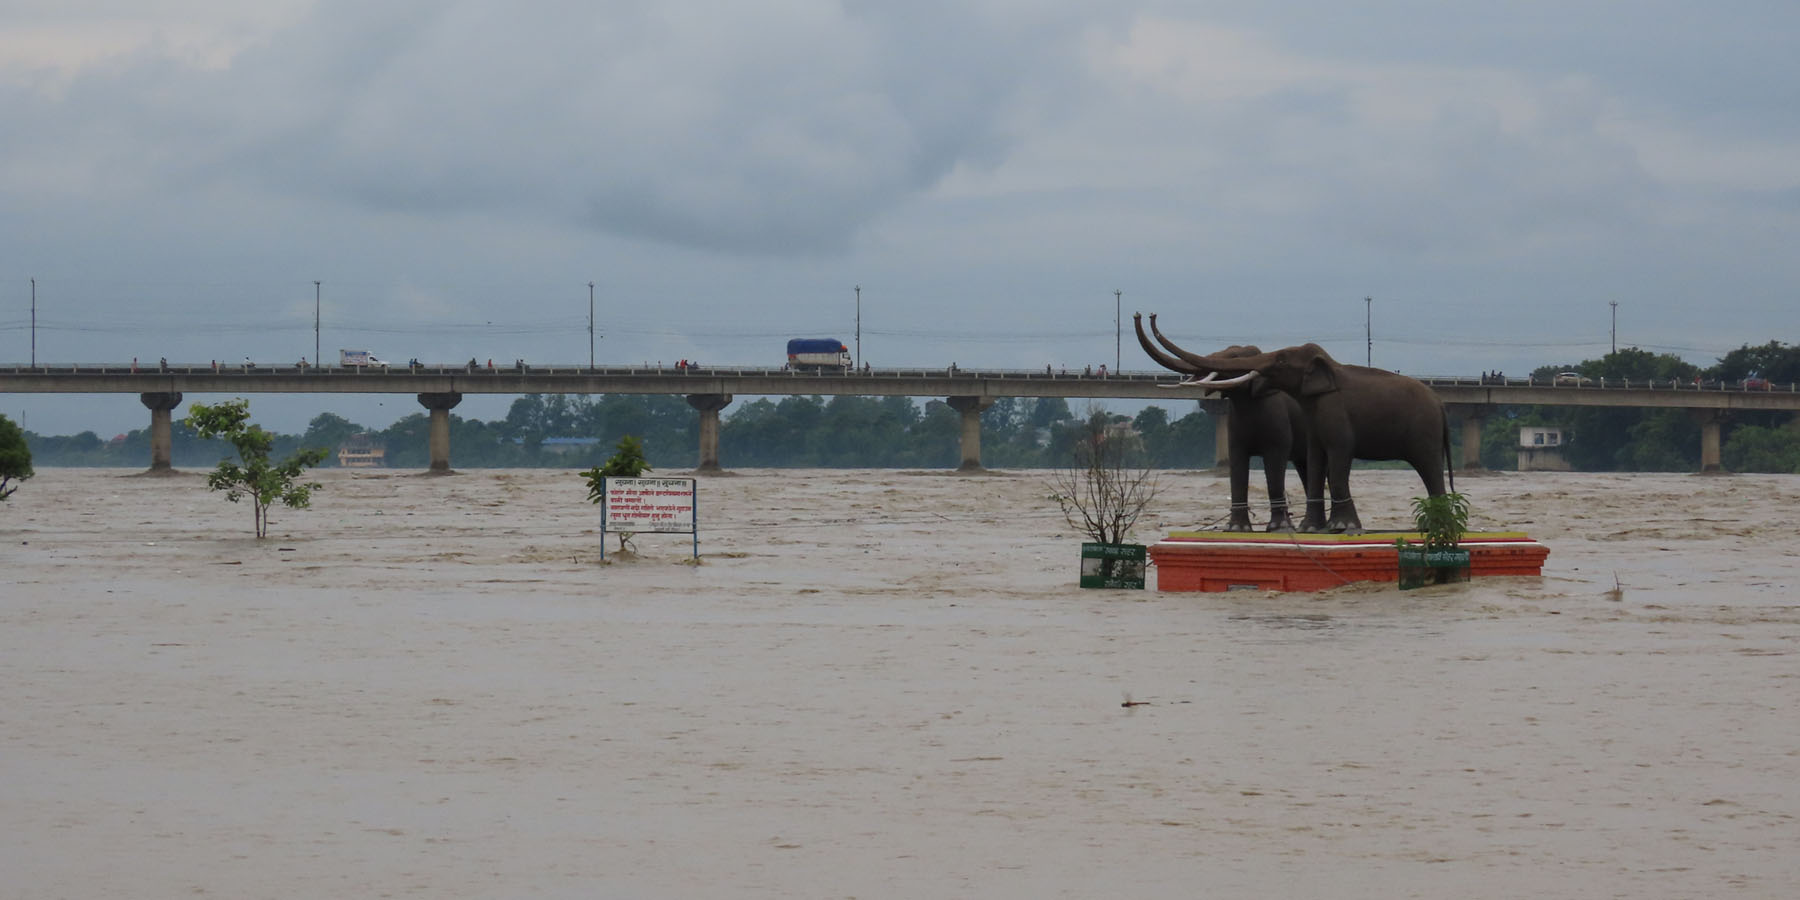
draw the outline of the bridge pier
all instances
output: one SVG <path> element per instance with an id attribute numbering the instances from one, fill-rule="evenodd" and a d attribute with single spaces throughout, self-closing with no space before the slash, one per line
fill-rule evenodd
<path id="1" fill-rule="evenodd" d="M 1483 472 L 1485 468 L 1481 460 L 1481 441 L 1488 407 L 1480 404 L 1457 403 L 1445 405 L 1447 414 L 1459 417 L 1461 422 L 1461 440 L 1462 448 L 1460 464 L 1456 467 L 1456 471 L 1464 473 Z"/>
<path id="2" fill-rule="evenodd" d="M 685 397 L 688 404 L 699 412 L 699 458 L 695 470 L 697 474 L 709 474 L 721 472 L 718 449 L 719 445 L 720 413 L 734 398 L 729 394 L 690 394 Z"/>
<path id="3" fill-rule="evenodd" d="M 418 401 L 430 412 L 428 448 L 430 460 L 428 474 L 439 475 L 455 474 L 450 466 L 449 411 L 461 402 L 462 394 L 458 392 L 422 393 L 417 395 Z"/>
<path id="4" fill-rule="evenodd" d="M 172 465 L 172 410 L 182 402 L 183 396 L 180 392 L 140 392 L 140 400 L 151 412 L 150 444 L 151 456 L 150 468 L 143 475 L 168 475 L 176 472 Z"/>
<path id="5" fill-rule="evenodd" d="M 1229 402 L 1216 394 L 1198 401 L 1201 409 L 1212 419 L 1215 430 L 1215 458 L 1212 469 L 1222 472 L 1228 472 L 1230 468 L 1230 447 Z"/>
<path id="6" fill-rule="evenodd" d="M 974 396 L 949 396 L 947 404 L 961 414 L 961 425 L 960 442 L 961 460 L 957 471 L 963 473 L 979 473 L 985 471 L 981 462 L 981 432 L 980 413 L 994 403 L 993 399 Z"/>
<path id="7" fill-rule="evenodd" d="M 1722 425 L 1729 417 L 1729 411 L 1718 409 L 1689 409 L 1690 413 L 1701 425 L 1701 445 L 1700 474 L 1727 474 L 1722 464 L 1721 447 L 1721 437 Z"/>

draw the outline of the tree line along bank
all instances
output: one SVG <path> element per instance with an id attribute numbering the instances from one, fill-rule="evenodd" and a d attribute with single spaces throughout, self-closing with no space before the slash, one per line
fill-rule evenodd
<path id="1" fill-rule="evenodd" d="M 793 396 L 741 400 L 725 411 L 720 428 L 720 458 L 727 467 L 953 468 L 959 461 L 960 415 L 941 399 Z M 500 421 L 450 417 L 452 463 L 465 468 L 544 467 L 586 468 L 604 463 L 621 436 L 637 436 L 656 469 L 692 469 L 698 456 L 698 416 L 678 395 L 528 395 L 517 398 Z M 1570 436 L 1564 456 L 1579 471 L 1692 471 L 1699 466 L 1699 425 L 1684 410 L 1520 405 L 1496 407 L 1483 428 L 1481 458 L 1488 469 L 1514 469 L 1521 425 L 1554 425 Z M 1066 466 L 1083 422 L 1096 412 L 1058 399 L 1002 398 L 982 413 L 982 458 L 990 469 Z M 1735 350 L 1705 371 L 1672 355 L 1627 348 L 1596 360 L 1539 367 L 1530 374 L 1546 381 L 1562 371 L 1597 379 L 1716 379 L 1737 381 L 1754 376 L 1781 383 L 1800 381 L 1800 348 L 1772 343 Z M 1139 462 L 1151 468 L 1208 468 L 1215 462 L 1214 421 L 1189 400 L 1148 407 L 1133 416 L 1099 413 L 1135 434 Z M 427 467 L 429 417 L 416 412 L 377 430 L 328 412 L 314 417 L 302 435 L 277 434 L 274 451 L 281 456 L 309 446 L 336 449 L 357 433 L 384 449 L 387 468 Z M 1800 472 L 1800 421 L 1787 412 L 1744 412 L 1728 423 L 1721 454 L 1726 469 L 1745 472 Z M 139 467 L 150 458 L 147 428 L 107 441 L 90 432 L 61 437 L 23 432 L 36 465 Z M 202 440 L 177 420 L 173 430 L 172 461 L 180 467 L 211 466 L 232 451 L 221 442 Z M 1460 429 L 1452 429 L 1452 443 L 1460 443 Z"/>

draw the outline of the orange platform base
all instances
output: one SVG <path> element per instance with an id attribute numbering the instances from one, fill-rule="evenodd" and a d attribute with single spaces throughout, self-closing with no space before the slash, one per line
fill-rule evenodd
<path id="1" fill-rule="evenodd" d="M 1419 534 L 1405 533 L 1366 534 L 1355 536 L 1209 532 L 1176 532 L 1147 550 L 1157 573 L 1158 591 L 1224 591 L 1229 590 L 1318 591 L 1360 581 L 1395 582 L 1398 576 L 1397 539 L 1403 537 L 1414 543 L 1423 543 Z M 1470 551 L 1470 578 L 1507 575 L 1540 575 L 1550 549 L 1520 532 L 1467 533 L 1460 546 Z"/>

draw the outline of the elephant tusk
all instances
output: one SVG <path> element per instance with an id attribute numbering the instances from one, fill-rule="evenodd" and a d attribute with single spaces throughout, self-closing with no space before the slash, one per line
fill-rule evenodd
<path id="1" fill-rule="evenodd" d="M 1240 385 L 1260 374 L 1253 371 L 1224 381 L 1218 380 L 1218 372 L 1208 372 L 1204 377 L 1196 378 L 1191 376 L 1173 385 L 1163 384 L 1157 386 L 1170 389 L 1199 386 L 1212 390 Z"/>
<path id="2" fill-rule="evenodd" d="M 1198 384 L 1203 383 L 1210 388 L 1215 389 L 1233 387 L 1246 383 L 1260 375 L 1257 371 L 1251 371 L 1244 374 L 1223 380 L 1214 380 L 1210 377 L 1194 383 Z M 1209 376 L 1216 376 L 1217 372 L 1209 373 Z"/>

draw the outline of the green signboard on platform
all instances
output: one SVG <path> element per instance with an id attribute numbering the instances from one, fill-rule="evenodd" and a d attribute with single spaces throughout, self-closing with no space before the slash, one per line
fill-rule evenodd
<path id="1" fill-rule="evenodd" d="M 1467 549 L 1455 548 L 1428 549 L 1421 545 L 1406 545 L 1398 548 L 1398 587 L 1403 590 L 1436 584 L 1468 582 L 1470 569 L 1470 553 Z"/>
<path id="2" fill-rule="evenodd" d="M 1087 588 L 1143 589 L 1145 585 L 1145 573 L 1147 562 L 1146 545 L 1089 543 L 1083 543 L 1080 586 Z"/>

